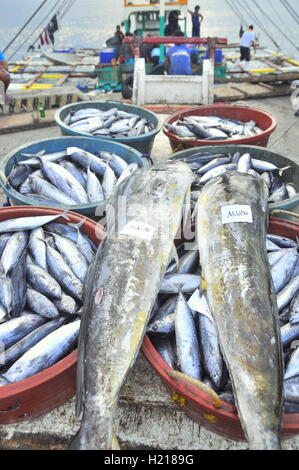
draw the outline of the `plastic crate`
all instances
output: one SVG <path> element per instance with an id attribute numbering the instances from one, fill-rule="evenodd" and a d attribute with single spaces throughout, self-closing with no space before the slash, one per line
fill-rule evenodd
<path id="1" fill-rule="evenodd" d="M 226 65 L 222 66 L 219 66 L 215 65 L 214 72 L 214 77 L 215 79 L 220 78 L 225 78 L 227 69 Z"/>
<path id="2" fill-rule="evenodd" d="M 120 71 L 119 66 L 105 66 L 103 67 L 97 68 L 98 80 L 97 88 L 100 89 L 110 89 L 120 87 Z"/>

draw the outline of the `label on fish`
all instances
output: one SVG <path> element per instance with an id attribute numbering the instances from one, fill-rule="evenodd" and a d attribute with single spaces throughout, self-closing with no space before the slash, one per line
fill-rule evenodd
<path id="1" fill-rule="evenodd" d="M 131 235 L 129 236 L 141 238 L 146 240 L 150 240 L 153 236 L 155 229 L 155 227 L 151 226 L 148 224 L 141 222 L 135 221 L 131 221 L 121 230 L 120 234 Z"/>
<path id="2" fill-rule="evenodd" d="M 252 223 L 252 214 L 251 207 L 248 205 L 244 205 L 234 204 L 236 205 L 225 206 L 221 208 L 222 222 L 222 224 L 225 224 L 235 222 L 247 222 Z"/>

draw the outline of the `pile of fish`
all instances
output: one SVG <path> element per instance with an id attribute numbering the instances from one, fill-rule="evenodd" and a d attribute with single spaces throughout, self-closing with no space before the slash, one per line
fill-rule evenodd
<path id="1" fill-rule="evenodd" d="M 190 115 L 177 120 L 171 124 L 164 123 L 165 128 L 172 133 L 183 139 L 196 139 L 212 141 L 219 140 L 234 140 L 243 138 L 252 137 L 261 133 L 262 129 L 258 127 L 254 121 L 243 122 L 219 116 L 206 116 Z"/>
<path id="2" fill-rule="evenodd" d="M 147 134 L 155 129 L 154 123 L 136 114 L 126 112 L 114 107 L 106 111 L 90 107 L 92 108 L 83 108 L 78 110 L 70 111 L 64 119 L 64 124 L 66 125 L 72 130 L 82 133 L 87 133 L 95 136 L 99 136 L 115 138 L 135 137 Z"/>
<path id="3" fill-rule="evenodd" d="M 233 155 L 224 152 L 222 153 L 198 152 L 183 158 L 181 160 L 188 164 L 193 172 L 194 176 L 192 187 L 192 198 L 193 204 L 197 200 L 199 192 L 206 183 L 214 177 L 218 176 L 228 171 L 236 171 L 253 175 L 260 175 L 266 181 L 269 191 L 268 203 L 274 203 L 297 196 L 297 190 L 293 184 L 284 182 L 281 176 L 289 167 L 280 168 L 270 162 L 255 158 L 248 153 L 237 152 Z"/>
<path id="4" fill-rule="evenodd" d="M 222 354 L 213 317 L 207 298 L 206 291 L 202 286 L 202 274 L 197 245 L 191 241 L 190 245 L 192 249 L 185 250 L 185 244 L 177 245 L 178 263 L 172 261 L 169 265 L 163 281 L 147 328 L 147 332 L 154 346 L 170 367 L 203 382 L 215 391 L 223 401 L 235 404 L 235 399 L 228 370 Z M 288 238 L 272 234 L 267 234 L 267 245 L 268 257 L 279 310 L 279 319 L 281 331 L 285 369 L 284 391 L 285 395 L 284 408 L 284 413 L 299 413 L 299 261 L 298 246 L 296 242 Z"/>
<path id="5" fill-rule="evenodd" d="M 80 229 L 81 224 L 61 223 L 55 221 L 62 215 L 48 215 L 50 216 L 21 217 L 0 222 L 0 370 L 0 385 L 4 385 L 22 380 L 35 374 L 54 364 L 72 350 L 77 344 L 83 301 L 83 286 L 88 268 L 94 256 L 96 246 Z M 62 214 L 68 220 L 67 214 Z"/>
<path id="6" fill-rule="evenodd" d="M 36 203 L 42 203 L 48 205 L 55 205 L 72 206 L 80 204 L 98 203 L 109 198 L 118 184 L 138 168 L 138 163 L 129 164 L 118 155 L 104 151 L 94 154 L 77 147 L 68 147 L 64 150 L 46 154 L 42 151 L 35 155 L 21 154 L 28 159 L 16 162 L 7 178 L 8 184 L 24 196 L 29 198 Z"/>

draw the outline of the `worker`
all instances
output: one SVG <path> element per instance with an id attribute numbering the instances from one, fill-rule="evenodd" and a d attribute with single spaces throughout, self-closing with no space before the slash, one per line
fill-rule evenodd
<path id="1" fill-rule="evenodd" d="M 173 36 L 175 31 L 179 30 L 180 28 L 178 22 L 178 15 L 177 11 L 172 11 L 169 13 L 168 22 L 168 23 L 165 28 L 164 33 L 165 36 Z"/>
<path id="2" fill-rule="evenodd" d="M 241 62 L 245 60 L 245 61 L 249 62 L 250 60 L 250 46 L 256 47 L 255 37 L 255 33 L 253 31 L 254 27 L 251 24 L 247 29 L 242 35 L 240 43 L 240 60 Z"/>
<path id="3" fill-rule="evenodd" d="M 119 25 L 116 26 L 116 32 L 115 30 L 114 36 L 117 36 L 119 41 L 119 45 L 120 43 L 121 45 L 124 38 L 124 34 L 121 30 Z"/>
<path id="4" fill-rule="evenodd" d="M 170 48 L 166 53 L 166 57 L 163 64 L 164 69 L 164 73 L 167 73 L 171 75 L 192 75 L 191 61 L 189 49 L 185 44 L 181 44 Z M 184 36 L 184 33 L 181 31 L 174 32 L 174 36 Z"/>
<path id="5" fill-rule="evenodd" d="M 1 50 L 0 51 L 0 104 L 2 101 L 2 105 L 4 103 L 6 91 L 10 83 L 10 75 L 8 71 L 8 64 Z"/>
<path id="6" fill-rule="evenodd" d="M 200 37 L 200 29 L 201 23 L 203 20 L 203 15 L 199 12 L 200 8 L 201 7 L 197 5 L 195 8 L 194 12 L 193 12 L 189 10 L 187 11 L 191 14 L 192 20 L 192 37 Z"/>

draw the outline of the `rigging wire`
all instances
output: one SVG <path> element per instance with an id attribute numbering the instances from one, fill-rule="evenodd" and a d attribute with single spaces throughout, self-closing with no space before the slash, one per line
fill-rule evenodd
<path id="1" fill-rule="evenodd" d="M 299 17 L 295 10 L 293 8 L 289 3 L 287 0 L 280 0 L 281 2 L 285 7 L 296 22 L 299 23 Z"/>
<path id="2" fill-rule="evenodd" d="M 274 6 L 273 2 L 269 2 L 269 3 L 271 6 L 277 17 L 277 19 L 279 19 L 281 26 L 283 26 L 287 32 L 287 29 L 289 33 L 294 39 L 293 33 L 294 32 L 289 30 L 289 25 L 286 24 L 282 18 L 282 16 L 279 12 Z"/>
<path id="3" fill-rule="evenodd" d="M 62 19 L 65 15 L 72 7 L 76 1 L 77 0 L 70 0 L 69 5 L 65 8 L 64 12 L 60 14 L 60 18 Z"/>
<path id="4" fill-rule="evenodd" d="M 226 2 L 231 9 L 236 15 L 240 20 L 242 24 L 243 23 L 246 24 L 246 22 L 244 18 L 241 14 L 239 10 L 238 12 L 238 9 L 237 9 L 231 4 L 229 0 L 226 0 Z"/>
<path id="5" fill-rule="evenodd" d="M 247 14 L 250 16 L 252 16 L 254 20 L 257 25 L 268 37 L 273 43 L 274 44 L 276 48 L 280 50 L 280 46 L 279 45 L 273 37 L 268 31 L 267 29 L 258 17 L 247 3 L 246 0 L 243 5 L 244 10 L 247 10 Z"/>
<path id="6" fill-rule="evenodd" d="M 40 28 L 42 24 L 44 24 L 47 19 L 55 9 L 57 5 L 61 2 L 62 5 L 65 1 L 66 0 L 57 0 L 57 1 L 55 4 L 43 19 L 35 28 L 35 29 L 30 32 L 30 33 L 26 38 L 20 45 L 13 53 L 8 59 L 9 60 L 11 60 L 14 55 L 24 46 L 27 42 L 36 32 Z M 32 46 L 38 41 L 39 37 L 38 35 L 38 37 L 33 43 L 32 41 Z"/>
<path id="7" fill-rule="evenodd" d="M 269 15 L 264 12 L 258 4 L 256 0 L 253 0 L 253 1 L 256 6 L 261 12 L 265 16 L 269 19 L 269 20 L 277 29 L 299 52 L 299 48 L 295 42 L 289 38 L 289 36 L 285 34 L 283 30 L 269 17 Z"/>
<path id="8" fill-rule="evenodd" d="M 3 50 L 3 53 L 9 48 L 20 34 L 36 15 L 38 12 L 48 0 L 43 0 L 43 1 L 40 5 L 26 22 L 23 26 L 9 43 Z"/>

